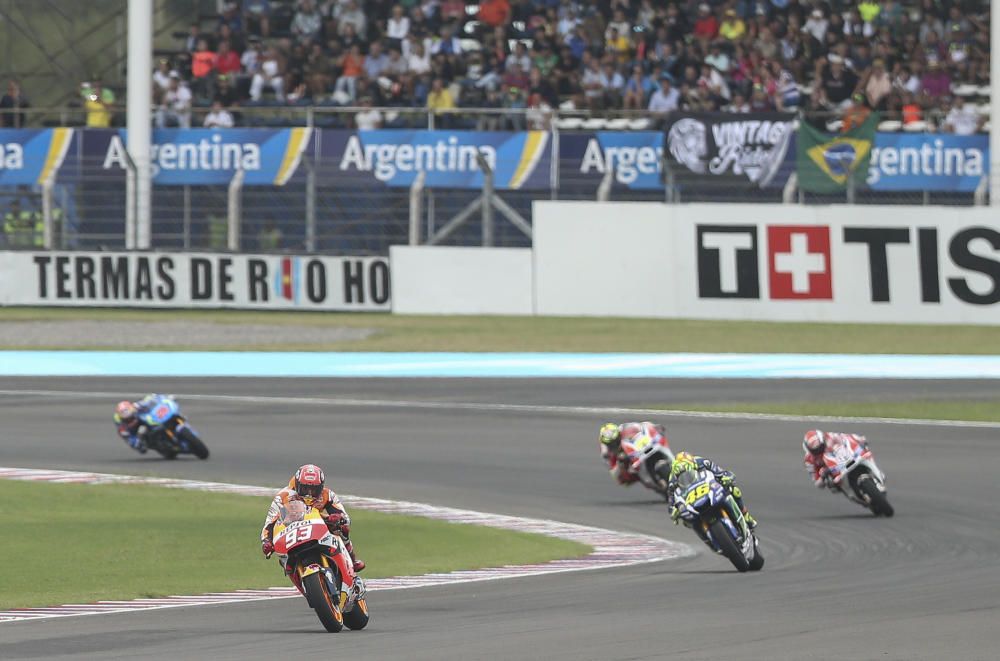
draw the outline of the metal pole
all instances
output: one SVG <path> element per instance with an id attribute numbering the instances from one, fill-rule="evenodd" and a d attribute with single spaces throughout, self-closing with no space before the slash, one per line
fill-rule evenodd
<path id="1" fill-rule="evenodd" d="M 846 196 L 846 200 L 848 204 L 855 204 L 855 186 L 854 171 L 848 173 Z"/>
<path id="2" fill-rule="evenodd" d="M 990 97 L 990 131 L 989 136 L 990 158 L 990 206 L 1000 206 L 1000 73 L 1000 18 L 1000 9 L 994 1 L 990 15 L 990 32 L 991 36 L 990 61 L 991 80 Z"/>
<path id="3" fill-rule="evenodd" d="M 306 216 L 306 250 L 311 253 L 316 251 L 316 179 L 313 164 L 310 159 L 304 159 L 306 166 L 306 206 L 305 210 Z"/>
<path id="4" fill-rule="evenodd" d="M 553 113 L 550 126 L 551 147 L 550 174 L 550 199 L 554 200 L 558 199 L 559 182 L 560 150 L 560 137 L 557 122 L 557 114 Z"/>
<path id="5" fill-rule="evenodd" d="M 484 178 L 483 191 L 481 200 L 482 208 L 482 245 L 485 247 L 490 247 L 494 245 L 494 215 L 492 202 L 494 195 L 494 174 L 484 156 L 480 153 L 476 157 Z"/>
<path id="6" fill-rule="evenodd" d="M 409 207 L 409 245 L 414 246 L 419 245 L 421 240 L 420 233 L 420 227 L 422 211 L 422 201 L 423 191 L 426 174 L 422 169 L 418 174 L 410 188 Z"/>
<path id="7" fill-rule="evenodd" d="M 596 201 L 601 202 L 606 202 L 610 200 L 610 194 L 615 175 L 615 170 L 613 166 L 608 168 L 599 185 L 596 194 Z"/>
<path id="8" fill-rule="evenodd" d="M 183 246 L 184 250 L 189 250 L 191 246 L 191 212 L 192 208 L 191 203 L 191 190 L 189 185 L 183 186 Z"/>
<path id="9" fill-rule="evenodd" d="M 433 189 L 429 189 L 427 192 L 427 198 L 426 221 L 427 225 L 426 232 L 426 237 L 433 237 L 436 231 L 436 215 L 435 194 Z"/>
<path id="10" fill-rule="evenodd" d="M 137 174 L 136 169 L 136 164 L 126 148 L 124 153 L 126 164 L 126 211 L 125 234 L 124 239 L 126 250 L 132 250 L 136 248 L 136 233 L 137 199 L 135 194 Z"/>
<path id="11" fill-rule="evenodd" d="M 43 229 L 43 247 L 47 250 L 53 249 L 53 227 L 52 214 L 53 182 L 54 177 L 51 175 L 43 181 L 41 189 L 42 197 Z"/>
<path id="12" fill-rule="evenodd" d="M 128 150 L 136 166 L 136 174 L 133 186 L 129 192 L 135 201 L 135 215 L 133 220 L 134 248 L 147 249 L 151 247 L 151 170 L 150 163 L 151 139 L 152 42 L 152 0 L 128 0 L 128 60 L 127 83 L 127 132 Z"/>
<path id="13" fill-rule="evenodd" d="M 241 206 L 241 195 L 243 182 L 245 175 L 244 169 L 239 169 L 233 177 L 230 183 L 228 191 L 227 245 L 228 250 L 235 252 L 239 250 L 240 244 Z"/>

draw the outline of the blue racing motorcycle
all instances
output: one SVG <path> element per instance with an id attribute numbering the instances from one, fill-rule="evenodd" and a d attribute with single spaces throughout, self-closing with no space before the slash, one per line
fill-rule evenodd
<path id="1" fill-rule="evenodd" d="M 680 516 L 714 552 L 727 557 L 739 572 L 756 571 L 762 568 L 764 559 L 759 550 L 757 539 L 749 527 L 732 494 L 719 482 L 710 470 L 688 470 L 678 475 L 674 497 L 674 501 Z"/>
<path id="2" fill-rule="evenodd" d="M 149 448 L 154 450 L 167 459 L 174 459 L 181 453 L 193 454 L 200 459 L 208 459 L 209 449 L 181 414 L 178 403 L 171 396 L 158 396 L 148 411 L 140 416 L 141 423 L 140 434 Z"/>

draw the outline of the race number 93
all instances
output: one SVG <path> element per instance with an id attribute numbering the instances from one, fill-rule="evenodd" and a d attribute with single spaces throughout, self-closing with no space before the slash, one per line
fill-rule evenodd
<path id="1" fill-rule="evenodd" d="M 307 527 L 300 527 L 287 530 L 284 534 L 286 546 L 290 547 L 295 544 L 305 541 L 310 537 L 311 531 L 311 527 L 305 526 Z"/>

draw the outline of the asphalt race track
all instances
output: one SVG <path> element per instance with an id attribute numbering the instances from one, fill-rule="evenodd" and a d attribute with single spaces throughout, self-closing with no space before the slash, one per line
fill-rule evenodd
<path id="1" fill-rule="evenodd" d="M 661 501 L 640 487 L 624 489 L 612 483 L 598 459 L 595 436 L 602 415 L 578 412 L 351 406 L 182 399 L 181 404 L 212 449 L 213 459 L 167 462 L 134 454 L 113 436 L 109 418 L 114 401 L 82 396 L 0 395 L 0 465 L 139 473 L 278 486 L 297 465 L 310 460 L 322 464 L 334 489 L 360 495 L 405 499 L 657 534 L 697 546 L 697 557 L 633 568 L 371 594 L 372 624 L 365 632 L 326 635 L 302 599 L 0 624 L 0 658 L 273 659 L 277 658 L 448 659 L 996 659 L 1000 654 L 1000 515 L 995 507 L 1000 450 L 999 429 L 913 425 L 867 425 L 864 429 L 888 478 L 889 496 L 898 513 L 892 520 L 876 519 L 844 498 L 814 490 L 801 467 L 800 439 L 806 423 L 756 420 L 665 418 L 674 449 L 689 449 L 714 458 L 735 471 L 757 520 L 766 564 L 759 574 L 738 575 L 723 558 L 709 554 L 691 532 L 671 525 Z M 996 396 L 996 382 L 895 382 L 399 380 L 219 380 L 156 383 L 163 392 L 447 402 L 495 402 L 567 406 L 628 405 L 689 401 L 856 397 Z M 151 385 L 128 379 L 6 379 L 3 390 L 31 389 L 138 394 Z M 179 567 L 197 558 L 177 558 Z"/>

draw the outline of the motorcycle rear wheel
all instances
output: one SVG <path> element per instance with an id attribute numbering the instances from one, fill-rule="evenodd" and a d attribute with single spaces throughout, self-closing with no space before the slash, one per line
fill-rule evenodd
<path id="1" fill-rule="evenodd" d="M 721 550 L 722 554 L 726 556 L 737 570 L 742 573 L 747 572 L 750 568 L 749 563 L 732 538 L 728 529 L 722 521 L 717 520 L 710 525 L 710 529 L 712 537 Z"/>
<path id="2" fill-rule="evenodd" d="M 879 489 L 872 478 L 859 480 L 858 487 L 868 498 L 871 510 L 876 516 L 880 515 L 891 518 L 894 514 L 894 508 L 890 505 L 884 492 Z"/>
<path id="3" fill-rule="evenodd" d="M 327 631 L 333 633 L 341 632 L 344 625 L 344 618 L 340 611 L 337 601 L 330 595 L 328 587 L 322 574 L 318 572 L 304 577 L 303 582 L 306 592 L 310 597 L 309 601 L 321 622 Z"/>
<path id="4" fill-rule="evenodd" d="M 360 630 L 366 627 L 370 618 L 366 602 L 364 597 L 357 602 L 352 610 L 343 614 L 344 623 L 350 630 Z"/>

